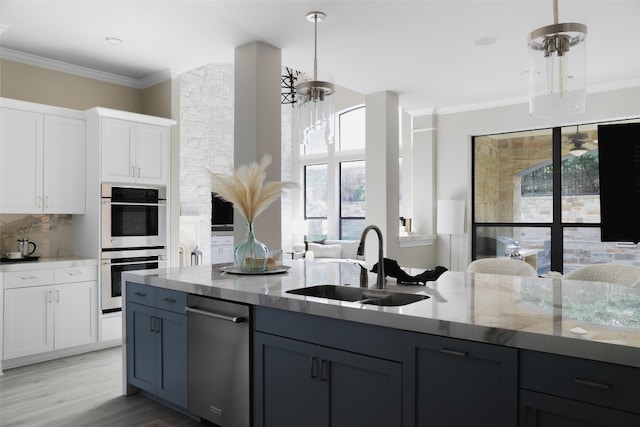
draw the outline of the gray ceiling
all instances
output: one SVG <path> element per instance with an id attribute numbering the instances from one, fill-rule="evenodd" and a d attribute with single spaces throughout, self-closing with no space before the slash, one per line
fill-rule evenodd
<path id="1" fill-rule="evenodd" d="M 552 0 L 348 1 L 291 0 L 285 1 L 144 0 L 132 1 L 58 1 L 0 0 L 1 40 L 3 57 L 15 51 L 137 79 L 168 70 L 182 72 L 210 63 L 233 63 L 235 47 L 258 40 L 281 48 L 283 65 L 310 71 L 313 66 L 313 25 L 304 18 L 307 12 L 320 9 L 328 15 L 318 27 L 318 67 L 334 74 L 334 83 L 365 94 L 386 90 L 398 93 L 402 107 L 413 113 L 432 110 L 447 111 L 526 100 L 528 89 L 526 71 L 528 67 L 527 35 L 532 29 L 553 23 Z M 572 1 L 559 0 L 560 21 L 579 21 L 588 25 L 587 54 L 587 83 L 589 92 L 620 87 L 638 86 L 640 79 L 640 0 L 594 0 Z M 494 36 L 495 43 L 485 46 L 475 45 L 476 39 Z M 104 40 L 109 36 L 121 37 L 123 45 L 111 45 Z"/>

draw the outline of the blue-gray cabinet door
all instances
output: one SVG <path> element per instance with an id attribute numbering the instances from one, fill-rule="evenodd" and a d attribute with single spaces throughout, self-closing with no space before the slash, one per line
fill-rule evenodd
<path id="1" fill-rule="evenodd" d="M 640 426 L 640 415 L 620 411 L 578 401 L 525 390 L 520 390 L 520 427 L 635 427 Z"/>
<path id="2" fill-rule="evenodd" d="M 404 394 L 405 398 L 405 425 L 412 426 L 457 427 L 461 426 L 488 427 L 511 427 L 517 425 L 518 383 L 518 355 L 515 349 L 430 335 L 406 332 L 405 337 Z"/>
<path id="3" fill-rule="evenodd" d="M 303 426 L 336 427 L 362 425 L 370 427 L 401 426 L 402 366 L 398 363 L 261 333 L 255 333 L 255 389 L 256 397 L 255 426 Z"/>
<path id="4" fill-rule="evenodd" d="M 156 315 L 159 320 L 157 328 L 157 352 L 158 356 L 157 373 L 158 380 L 156 393 L 160 397 L 185 408 L 188 406 L 188 383 L 187 360 L 187 316 L 164 310 L 157 309 Z"/>
<path id="5" fill-rule="evenodd" d="M 127 302 L 127 366 L 128 380 L 131 385 L 150 392 L 155 393 L 157 381 L 157 372 L 158 368 L 157 357 L 157 352 L 156 323 L 155 318 L 156 312 L 155 308 L 134 303 Z"/>

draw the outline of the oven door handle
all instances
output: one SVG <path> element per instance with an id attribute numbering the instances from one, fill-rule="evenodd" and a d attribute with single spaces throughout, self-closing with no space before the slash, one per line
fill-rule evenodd
<path id="1" fill-rule="evenodd" d="M 114 266 L 121 265 L 129 265 L 144 264 L 157 263 L 162 262 L 164 261 L 158 260 L 137 261 L 135 262 L 113 262 L 113 260 L 102 260 L 102 265 L 110 265 Z"/>
<path id="2" fill-rule="evenodd" d="M 166 207 L 166 202 L 162 201 L 161 201 L 157 203 L 150 203 L 128 202 L 114 202 L 107 200 L 103 200 L 102 204 L 107 205 L 129 206 L 141 206 Z"/>

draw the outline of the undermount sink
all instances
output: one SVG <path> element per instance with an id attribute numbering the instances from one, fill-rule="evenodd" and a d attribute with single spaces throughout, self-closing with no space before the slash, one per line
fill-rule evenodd
<path id="1" fill-rule="evenodd" d="M 401 306 L 429 298 L 429 296 L 416 294 L 411 294 L 364 288 L 354 288 L 336 285 L 319 285 L 309 287 L 290 290 L 286 293 L 322 298 L 365 304 L 384 306 Z"/>

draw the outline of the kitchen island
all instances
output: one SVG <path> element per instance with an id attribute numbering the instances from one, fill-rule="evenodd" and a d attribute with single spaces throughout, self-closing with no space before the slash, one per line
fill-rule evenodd
<path id="1" fill-rule="evenodd" d="M 397 286 L 392 278 L 387 281 L 387 290 L 421 294 L 430 298 L 402 306 L 382 306 L 291 294 L 286 291 L 330 283 L 358 288 L 360 268 L 352 262 L 330 262 L 287 260 L 292 269 L 281 274 L 239 275 L 221 272 L 218 266 L 200 266 L 123 273 L 124 281 L 160 289 L 241 303 L 252 307 L 253 425 L 278 425 L 279 401 L 292 408 L 287 417 L 316 413 L 295 398 L 310 390 L 291 390 L 291 384 L 300 385 L 299 378 L 286 378 L 299 361 L 293 355 L 301 355 L 303 369 L 333 385 L 327 393 L 328 407 L 317 418 L 356 417 L 372 413 L 380 425 L 422 425 L 428 418 L 433 425 L 450 425 L 472 419 L 476 425 L 563 425 L 565 419 L 599 422 L 603 425 L 637 425 L 640 415 L 634 398 L 640 390 L 640 289 L 613 285 L 546 278 L 532 278 L 447 272 L 426 286 Z M 368 366 L 374 377 L 348 371 L 345 366 Z M 135 390 L 129 383 L 125 366 L 125 394 Z M 290 391 L 279 398 L 272 398 L 284 389 Z M 382 396 L 386 405 L 374 403 Z M 369 283 L 375 283 L 375 275 L 371 273 Z M 454 410 L 464 405 L 466 411 Z M 368 387 L 358 389 L 360 382 Z"/>

